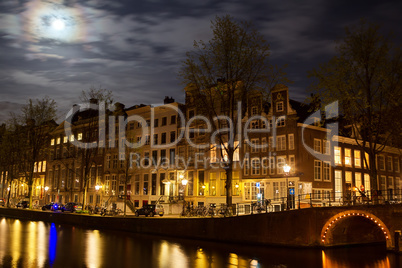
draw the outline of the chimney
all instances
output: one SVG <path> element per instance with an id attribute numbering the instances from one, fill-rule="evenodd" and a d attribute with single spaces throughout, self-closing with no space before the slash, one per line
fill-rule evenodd
<path id="1" fill-rule="evenodd" d="M 165 96 L 164 100 L 164 104 L 174 103 L 175 101 L 172 97 L 166 96 Z"/>

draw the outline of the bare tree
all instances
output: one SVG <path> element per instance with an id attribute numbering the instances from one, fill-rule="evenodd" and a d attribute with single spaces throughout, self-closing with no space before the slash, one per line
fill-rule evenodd
<path id="1" fill-rule="evenodd" d="M 321 97 L 324 105 L 339 100 L 341 113 L 351 128 L 352 135 L 361 149 L 368 155 L 368 159 L 364 156 L 365 165 L 369 168 L 371 186 L 372 190 L 378 190 L 376 156 L 383 150 L 386 145 L 391 145 L 390 140 L 399 140 L 392 134 L 400 136 L 401 118 L 394 115 L 401 111 L 402 87 L 401 72 L 402 74 L 401 49 L 392 43 L 389 38 L 382 36 L 377 25 L 362 21 L 358 26 L 351 28 L 346 28 L 346 35 L 339 43 L 337 47 L 337 55 L 328 62 L 310 72 L 310 76 L 316 78 L 313 88 Z"/>
<path id="2" fill-rule="evenodd" d="M 35 180 L 34 173 L 35 165 L 40 161 L 43 156 L 43 153 L 49 141 L 49 132 L 57 125 L 54 121 L 56 114 L 56 105 L 55 101 L 47 97 L 33 101 L 31 98 L 26 105 L 22 107 L 20 115 L 12 114 L 10 125 L 10 129 L 14 132 L 15 136 L 14 142 L 20 147 L 15 149 L 19 152 L 20 163 L 19 168 L 20 173 L 24 173 L 25 181 L 28 186 L 29 205 L 32 209 L 32 200 L 34 180 Z"/>
<path id="3" fill-rule="evenodd" d="M 228 206 L 232 206 L 232 184 L 233 156 L 241 141 L 235 147 L 235 139 L 239 139 L 240 136 L 236 127 L 231 128 L 232 134 L 222 130 L 226 126 L 228 120 L 213 120 L 219 116 L 224 116 L 232 121 L 233 125 L 237 125 L 239 112 L 242 119 L 247 109 L 248 101 L 250 96 L 258 94 L 260 97 L 267 96 L 272 87 L 279 82 L 286 82 L 284 70 L 272 65 L 268 61 L 270 52 L 268 44 L 261 34 L 248 22 L 237 23 L 232 17 L 228 16 L 216 17 L 211 26 L 213 34 L 212 38 L 209 42 L 199 41 L 194 41 L 194 50 L 187 53 L 187 58 L 183 63 L 180 76 L 186 87 L 186 103 L 197 108 L 197 113 L 207 116 L 212 126 L 213 132 L 220 130 L 216 136 L 216 143 L 220 149 L 221 158 L 226 155 L 225 163 L 226 177 L 226 202 Z M 241 110 L 238 109 L 238 102 L 241 102 Z"/>

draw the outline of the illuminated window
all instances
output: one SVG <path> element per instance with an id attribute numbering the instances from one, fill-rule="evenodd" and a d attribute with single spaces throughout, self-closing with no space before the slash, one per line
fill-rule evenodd
<path id="1" fill-rule="evenodd" d="M 364 162 L 364 168 L 369 168 L 370 166 L 369 156 L 368 153 L 365 152 L 364 155 L 364 159 L 363 164 Z"/>
<path id="2" fill-rule="evenodd" d="M 216 196 L 216 174 L 217 173 L 214 172 L 210 173 L 209 186 L 209 195 L 212 196 Z"/>
<path id="3" fill-rule="evenodd" d="M 282 117 L 278 117 L 276 121 L 276 125 L 277 127 L 281 127 L 285 126 L 285 116 L 280 116 Z"/>
<path id="4" fill-rule="evenodd" d="M 259 147 L 259 139 L 252 139 L 251 142 L 251 153 L 254 153 L 259 152 L 258 145 Z"/>
<path id="5" fill-rule="evenodd" d="M 59 138 L 61 137 L 57 138 L 57 144 L 60 144 L 61 138 Z"/>
<path id="6" fill-rule="evenodd" d="M 362 180 L 361 173 L 357 172 L 355 174 L 355 185 L 360 191 L 360 188 L 362 184 Z M 357 190 L 356 194 L 359 196 L 360 196 L 360 194 Z"/>
<path id="7" fill-rule="evenodd" d="M 361 152 L 359 150 L 355 150 L 354 153 L 354 161 L 355 167 L 361 167 Z"/>
<path id="8" fill-rule="evenodd" d="M 341 159 L 341 148 L 336 146 L 334 148 L 334 160 L 336 165 L 340 165 L 342 164 Z"/>
<path id="9" fill-rule="evenodd" d="M 294 150 L 294 134 L 288 134 L 289 150 Z"/>
<path id="10" fill-rule="evenodd" d="M 66 136 L 64 136 L 63 141 L 63 143 L 67 143 L 68 139 L 68 137 Z"/>
<path id="11" fill-rule="evenodd" d="M 78 140 L 82 140 L 82 133 L 78 133 L 77 141 Z"/>
<path id="12" fill-rule="evenodd" d="M 365 190 L 366 192 L 370 192 L 371 188 L 370 178 L 369 174 L 364 174 L 364 182 Z"/>
<path id="13" fill-rule="evenodd" d="M 277 149 L 278 151 L 282 151 L 286 150 L 286 136 L 284 135 L 280 135 L 282 136 L 277 136 Z"/>
<path id="14" fill-rule="evenodd" d="M 55 143 L 55 139 L 51 139 L 51 145 L 54 145 Z"/>
<path id="15" fill-rule="evenodd" d="M 277 159 L 277 174 L 283 174 L 284 170 L 283 172 L 283 167 L 286 163 L 286 157 L 284 156 L 278 156 Z"/>
<path id="16" fill-rule="evenodd" d="M 253 158 L 251 161 L 251 172 L 252 170 L 251 174 L 254 175 L 259 175 L 260 173 L 260 159 L 258 158 Z"/>
<path id="17" fill-rule="evenodd" d="M 352 165 L 351 158 L 351 149 L 345 148 L 345 164 L 346 166 L 350 166 Z"/>

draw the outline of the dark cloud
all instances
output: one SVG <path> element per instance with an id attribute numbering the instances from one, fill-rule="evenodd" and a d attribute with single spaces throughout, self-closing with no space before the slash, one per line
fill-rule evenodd
<path id="1" fill-rule="evenodd" d="M 173 96 L 176 100 L 184 101 L 184 93 L 177 74 L 186 52 L 192 49 L 193 40 L 209 40 L 211 36 L 210 22 L 217 15 L 231 14 L 235 19 L 251 21 L 266 38 L 271 46 L 271 61 L 276 64 L 288 64 L 287 74 L 295 83 L 289 86 L 293 97 L 301 101 L 309 94 L 305 91 L 309 84 L 307 72 L 334 55 L 334 42 L 344 34 L 344 27 L 356 23 L 364 17 L 383 26 L 384 32 L 393 30 L 399 46 L 402 37 L 399 14 L 402 7 L 401 1 L 321 1 L 317 0 L 301 1 L 234 0 L 218 1 L 153 0 L 141 1 L 76 0 L 32 1 L 1 0 L 0 8 L 0 98 L 13 104 L 0 103 L 0 115 L 5 119 L 12 106 L 25 104 L 28 98 L 40 98 L 47 95 L 57 100 L 61 119 L 73 103 L 78 103 L 80 92 L 96 86 L 113 90 L 116 100 L 130 106 L 141 103 L 160 103 L 165 95 Z M 51 27 L 54 19 L 62 20 L 65 27 L 62 32 Z"/>

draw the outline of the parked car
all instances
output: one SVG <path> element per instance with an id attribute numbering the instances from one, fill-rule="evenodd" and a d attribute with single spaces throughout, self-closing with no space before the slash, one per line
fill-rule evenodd
<path id="1" fill-rule="evenodd" d="M 5 204 L 5 199 L 0 199 L 0 206 L 3 206 L 4 208 Z"/>
<path id="2" fill-rule="evenodd" d="M 71 202 L 67 203 L 65 206 L 64 205 L 61 209 L 62 212 L 67 211 L 74 212 L 80 210 L 82 210 L 82 204 L 73 202 Z"/>
<path id="3" fill-rule="evenodd" d="M 46 204 L 43 206 L 42 207 L 43 212 L 44 211 L 47 210 L 51 210 L 52 206 L 53 208 L 54 202 L 49 202 L 51 203 Z"/>
<path id="4" fill-rule="evenodd" d="M 63 210 L 61 209 L 65 206 L 61 203 L 53 203 L 53 207 L 52 205 L 50 209 L 52 211 Z"/>
<path id="5" fill-rule="evenodd" d="M 25 208 L 28 208 L 29 206 L 29 202 L 27 201 L 19 201 L 21 202 L 17 203 L 16 207 L 19 208 L 23 208 L 21 209 Z"/>
<path id="6" fill-rule="evenodd" d="M 145 205 L 141 208 L 136 210 L 135 212 L 135 216 L 138 216 L 142 215 L 154 217 L 152 216 L 157 215 L 163 216 L 164 214 L 164 209 L 162 205 L 146 204 L 148 205 Z"/>

